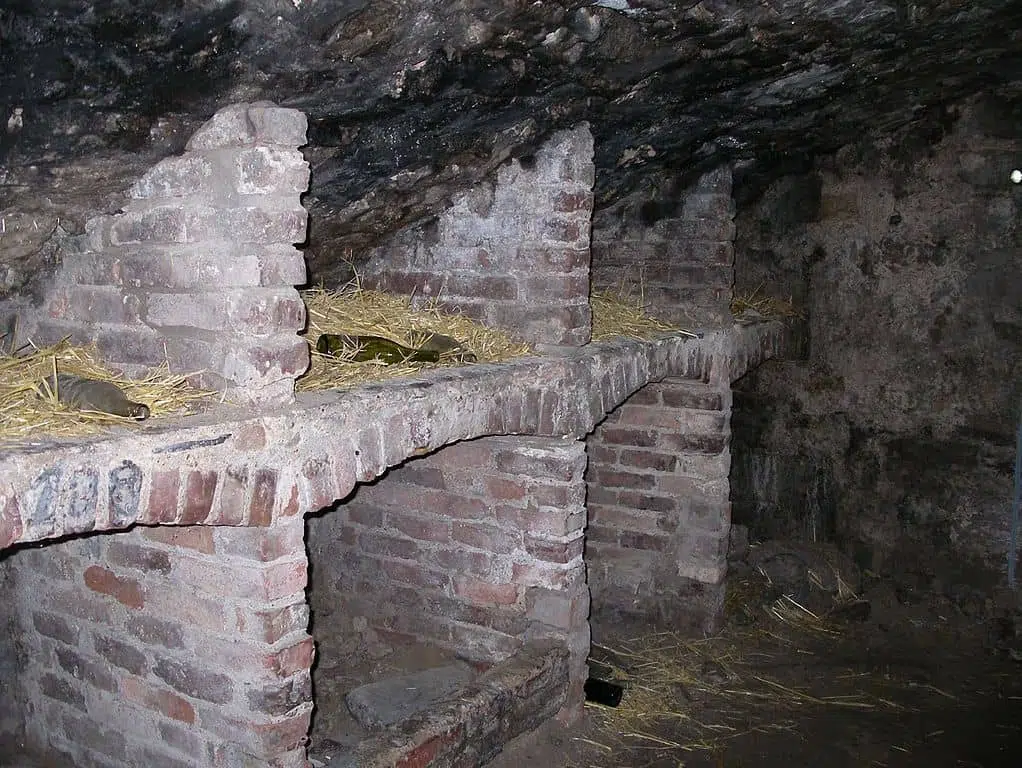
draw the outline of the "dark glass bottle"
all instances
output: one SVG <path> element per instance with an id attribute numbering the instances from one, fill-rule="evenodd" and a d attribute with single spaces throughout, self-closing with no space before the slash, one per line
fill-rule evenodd
<path id="1" fill-rule="evenodd" d="M 440 360 L 440 351 L 426 349 L 414 349 L 382 337 L 367 335 L 329 334 L 320 334 L 316 344 L 317 352 L 351 361 L 360 362 L 378 361 L 388 365 L 411 362 L 434 363 Z"/>

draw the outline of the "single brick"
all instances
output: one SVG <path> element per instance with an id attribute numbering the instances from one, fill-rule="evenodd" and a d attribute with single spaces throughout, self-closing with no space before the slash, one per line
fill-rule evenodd
<path id="1" fill-rule="evenodd" d="M 213 167 L 209 160 L 200 155 L 190 154 L 179 157 L 166 158 L 144 174 L 130 189 L 129 194 L 133 199 L 182 197 L 211 191 L 213 187 Z"/>
<path id="2" fill-rule="evenodd" d="M 308 189 L 309 175 L 309 167 L 299 151 L 263 146 L 258 146 L 240 150 L 234 154 L 235 189 L 243 195 L 265 194 L 300 194 Z"/>
<path id="3" fill-rule="evenodd" d="M 112 524 L 117 527 L 124 527 L 138 520 L 139 514 L 140 495 L 142 483 L 142 472 L 139 466 L 129 460 L 124 460 L 119 464 L 111 469 L 108 476 L 109 488 L 109 510 Z"/>
<path id="4" fill-rule="evenodd" d="M 82 711 L 87 712 L 84 694 L 67 680 L 50 673 L 44 673 L 41 677 L 39 683 L 42 694 L 47 697 L 65 703 Z"/>
<path id="5" fill-rule="evenodd" d="M 148 504 L 141 521 L 148 523 L 163 523 L 172 522 L 176 519 L 180 492 L 180 480 L 178 471 L 157 470 L 152 473 Z"/>
<path id="6" fill-rule="evenodd" d="M 185 525 L 190 525 L 205 521 L 209 518 L 218 481 L 218 475 L 216 471 L 191 470 L 188 474 L 179 522 Z"/>
<path id="7" fill-rule="evenodd" d="M 248 466 L 230 466 L 222 473 L 220 481 L 220 492 L 216 510 L 211 519 L 218 524 L 230 526 L 243 524 L 245 520 L 246 504 L 248 499 L 249 475 Z"/>
<path id="8" fill-rule="evenodd" d="M 672 472 L 677 466 L 677 457 L 672 455 L 653 451 L 637 450 L 626 450 L 621 452 L 619 461 L 623 467 L 635 467 L 641 469 L 647 469 L 659 472 Z"/>
<path id="9" fill-rule="evenodd" d="M 70 624 L 64 617 L 44 612 L 34 612 L 32 615 L 33 625 L 40 634 L 52 638 L 68 645 L 78 645 L 78 629 Z"/>
<path id="10" fill-rule="evenodd" d="M 138 609 L 144 605 L 144 592 L 138 581 L 123 577 L 119 577 L 111 571 L 100 566 L 94 565 L 86 569 L 84 576 L 84 583 L 92 590 L 99 593 L 109 595 L 127 607 Z"/>
<path id="11" fill-rule="evenodd" d="M 91 531 L 95 528 L 98 502 L 99 498 L 99 485 L 100 475 L 96 469 L 87 467 L 78 467 L 71 471 L 64 493 L 64 501 L 65 531 L 78 533 Z"/>
<path id="12" fill-rule="evenodd" d="M 389 525 L 408 537 L 424 541 L 447 542 L 450 538 L 449 523 L 443 520 L 393 512 L 388 512 L 387 519 Z"/>
<path id="13" fill-rule="evenodd" d="M 96 651 L 111 664 L 137 675 L 143 675 L 149 666 L 145 654 L 133 646 L 111 637 L 98 635 L 93 638 L 93 644 Z"/>
<path id="14" fill-rule="evenodd" d="M 184 647 L 183 630 L 181 626 L 172 622 L 150 616 L 133 616 L 128 619 L 125 626 L 128 632 L 147 645 L 157 645 L 171 649 Z"/>
<path id="15" fill-rule="evenodd" d="M 207 554 L 214 554 L 216 550 L 212 526 L 163 526 L 142 528 L 142 534 L 145 538 L 171 547 L 195 551 Z"/>
<path id="16" fill-rule="evenodd" d="M 493 553 L 508 553 L 514 550 L 520 541 L 520 534 L 513 534 L 495 526 L 485 523 L 473 523 L 458 521 L 452 524 L 452 539 L 463 544 Z"/>
<path id="17" fill-rule="evenodd" d="M 270 527 L 220 528 L 216 529 L 214 535 L 217 542 L 217 550 L 222 553 L 260 562 L 267 562 L 304 553 L 304 525 L 292 523 Z"/>
<path id="18" fill-rule="evenodd" d="M 247 691 L 246 696 L 249 707 L 255 712 L 275 716 L 282 716 L 293 710 L 298 705 L 312 701 L 312 680 L 310 670 L 304 670 L 289 678 L 265 684 L 261 686 Z"/>
<path id="19" fill-rule="evenodd" d="M 109 563 L 137 569 L 146 572 L 169 573 L 171 569 L 170 559 L 167 552 L 120 540 L 114 540 L 108 544 L 106 559 Z"/>
<path id="20" fill-rule="evenodd" d="M 118 690 L 118 682 L 115 676 L 111 674 L 106 665 L 93 659 L 86 658 L 70 648 L 58 647 L 55 653 L 59 665 L 71 676 L 104 691 L 112 692 Z"/>
<path id="21" fill-rule="evenodd" d="M 187 696 L 219 704 L 225 704 L 233 699 L 234 689 L 233 681 L 228 676 L 205 669 L 198 665 L 166 657 L 157 658 L 153 666 L 153 673 L 173 688 Z"/>
<path id="22" fill-rule="evenodd" d="M 278 479 L 278 471 L 273 469 L 264 468 L 256 471 L 249 510 L 249 524 L 255 526 L 268 526 L 272 520 Z M 289 517 L 285 507 L 284 515 Z"/>
<path id="23" fill-rule="evenodd" d="M 162 714 L 174 720 L 193 725 L 197 716 L 192 704 L 180 696 L 170 691 L 154 687 L 148 682 L 132 677 L 126 677 L 121 680 L 120 689 L 121 693 L 126 699 L 136 702 L 146 708 Z"/>

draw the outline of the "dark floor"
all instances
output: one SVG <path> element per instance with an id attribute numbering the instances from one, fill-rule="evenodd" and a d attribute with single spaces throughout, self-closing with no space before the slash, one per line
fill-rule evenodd
<path id="1" fill-rule="evenodd" d="M 759 575 L 746 573 L 740 604 L 730 599 L 726 626 L 719 637 L 696 642 L 670 635 L 621 628 L 592 652 L 600 672 L 625 684 L 621 705 L 614 709 L 588 704 L 583 722 L 570 730 L 553 726 L 510 745 L 488 768 L 519 768 L 524 765 L 570 768 L 784 768 L 821 765 L 827 768 L 902 767 L 994 768 L 1022 766 L 1022 645 L 1013 610 L 998 609 L 992 600 L 957 601 L 925 589 L 904 589 L 884 580 L 863 585 L 862 600 L 842 616 L 818 621 L 799 610 L 777 610 L 777 592 L 756 581 Z"/>

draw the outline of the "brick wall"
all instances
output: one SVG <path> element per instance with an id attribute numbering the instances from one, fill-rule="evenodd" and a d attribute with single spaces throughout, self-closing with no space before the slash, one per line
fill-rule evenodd
<path id="1" fill-rule="evenodd" d="M 364 617 L 374 630 L 388 636 L 429 642 L 473 661 L 494 662 L 508 658 L 530 641 L 553 639 L 568 648 L 570 681 L 564 717 L 573 718 L 581 704 L 589 637 L 587 620 L 589 599 L 582 556 L 585 519 L 584 446 L 580 442 L 541 438 L 484 438 L 447 447 L 430 456 L 411 460 L 369 485 L 360 486 L 352 497 L 320 519 L 310 520 L 309 547 L 317 585 L 332 585 L 327 600 L 340 600 L 345 616 Z"/>
<path id="2" fill-rule="evenodd" d="M 18 632 L 21 670 L 2 707 L 19 709 L 31 742 L 48 746 L 78 768 L 184 768 L 252 765 L 297 768 L 306 765 L 304 747 L 312 706 L 310 668 L 313 656 L 304 591 L 307 566 L 303 547 L 304 525 L 298 516 L 266 528 L 138 527 L 129 532 L 71 539 L 13 553 L 0 564 L 4 582 L 15 587 L 1 610 Z"/>
<path id="3" fill-rule="evenodd" d="M 593 628 L 596 633 L 612 628 L 615 620 L 628 615 L 678 630 L 709 632 L 717 626 L 722 608 L 730 518 L 729 488 L 731 392 L 728 383 L 672 378 L 645 386 L 607 417 L 588 440 L 589 462 L 587 476 L 590 523 L 587 533 L 587 562 L 593 597 Z"/>
<path id="4" fill-rule="evenodd" d="M 513 331 L 529 342 L 557 345 L 583 345 L 590 339 L 591 323 L 589 300 L 590 223 L 594 177 L 592 137 L 586 125 L 556 134 L 528 161 L 512 160 L 500 169 L 495 183 L 483 182 L 457 200 L 434 222 L 404 231 L 376 251 L 363 273 L 364 284 L 425 299 L 438 298 L 445 304 L 487 324 Z"/>
<path id="5" fill-rule="evenodd" d="M 38 325 L 37 338 L 51 342 L 67 336 L 81 342 L 95 340 L 104 359 L 134 375 L 167 359 L 175 372 L 196 373 L 199 384 L 217 389 L 232 389 L 234 399 L 257 403 L 289 402 L 293 397 L 294 379 L 308 366 L 308 347 L 296 334 L 305 324 L 305 308 L 294 286 L 306 281 L 303 255 L 292 245 L 305 239 L 307 217 L 299 198 L 308 186 L 309 168 L 296 148 L 305 143 L 306 119 L 302 113 L 265 104 L 240 105 L 223 108 L 191 138 L 183 155 L 162 160 L 133 186 L 123 213 L 92 219 L 76 251 L 63 254 L 62 264 Z"/>
<path id="6" fill-rule="evenodd" d="M 595 289 L 618 291 L 642 300 L 656 315 L 690 328 L 717 327 L 731 323 L 730 304 L 734 279 L 734 204 L 731 196 L 732 176 L 730 168 L 720 168 L 702 176 L 695 184 L 680 194 L 668 191 L 651 193 L 648 200 L 639 195 L 601 212 L 593 221 L 592 246 L 592 281 Z"/>

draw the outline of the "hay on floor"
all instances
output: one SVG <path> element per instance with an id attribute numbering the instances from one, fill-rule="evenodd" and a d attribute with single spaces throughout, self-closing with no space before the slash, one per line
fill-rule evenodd
<path id="1" fill-rule="evenodd" d="M 138 423 L 134 419 L 97 412 L 74 409 L 61 403 L 45 380 L 58 372 L 112 382 L 123 390 L 128 399 L 148 405 L 151 418 L 185 414 L 194 411 L 202 402 L 210 402 L 213 394 L 190 386 L 185 375 L 172 375 L 167 366 L 160 366 L 142 380 L 132 380 L 122 377 L 102 362 L 94 346 L 76 346 L 64 341 L 44 349 L 32 347 L 18 355 L 0 355 L 0 442 L 10 442 L 42 436 L 73 438 L 94 435 L 112 426 Z"/>
<path id="2" fill-rule="evenodd" d="M 377 362 L 356 362 L 318 353 L 315 348 L 318 337 L 324 333 L 375 336 L 381 337 L 414 349 L 433 333 L 442 334 L 460 342 L 464 351 L 472 354 L 478 363 L 500 362 L 529 354 L 529 346 L 513 339 L 506 333 L 485 326 L 461 315 L 446 313 L 435 303 L 414 309 L 410 298 L 362 289 L 356 282 L 338 291 L 319 289 L 302 292 L 308 313 L 308 328 L 306 335 L 312 357 L 309 371 L 297 380 L 298 390 L 345 389 L 380 380 L 414 375 L 426 369 L 464 364 L 457 354 L 443 354 L 439 363 L 421 363 L 411 362 L 389 365 Z"/>
<path id="3" fill-rule="evenodd" d="M 749 579 L 730 579 L 725 600 L 726 629 L 717 636 L 697 641 L 671 631 L 646 634 L 593 646 L 594 673 L 624 686 L 623 697 L 616 709 L 587 702 L 587 710 L 600 726 L 601 742 L 587 742 L 615 754 L 634 751 L 654 757 L 678 759 L 687 752 L 721 752 L 730 740 L 751 732 L 789 731 L 797 727 L 798 714 L 813 706 L 864 711 L 899 710 L 903 707 L 882 693 L 901 684 L 881 676 L 843 675 L 832 680 L 807 678 L 804 682 L 784 682 L 765 671 L 776 665 L 781 669 L 794 654 L 811 659 L 818 644 L 838 637 L 843 628 L 788 599 L 773 599 L 774 590 L 757 574 Z"/>
<path id="4" fill-rule="evenodd" d="M 646 308 L 642 303 L 614 293 L 595 291 L 591 297 L 592 323 L 592 341 L 600 341 L 618 337 L 624 337 L 642 340 L 650 340 L 666 336 L 681 335 L 693 337 L 698 335 L 649 315 Z"/>

